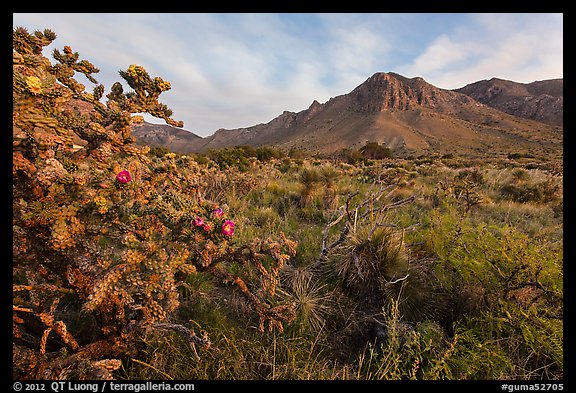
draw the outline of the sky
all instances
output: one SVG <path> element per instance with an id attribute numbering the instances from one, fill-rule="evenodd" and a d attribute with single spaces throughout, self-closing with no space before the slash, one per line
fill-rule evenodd
<path id="1" fill-rule="evenodd" d="M 563 77 L 563 13 L 225 13 L 13 13 L 13 27 L 25 27 L 30 32 L 50 28 L 58 38 L 42 52 L 55 64 L 51 51 L 67 46 L 101 70 L 95 76 L 107 94 L 115 81 L 130 89 L 118 73 L 133 64 L 143 66 L 152 77 L 160 77 L 169 82 L 172 88 L 160 96 L 160 101 L 173 110 L 173 118 L 185 122 L 183 128 L 205 138 L 221 128 L 232 129 L 266 123 L 286 111 L 298 112 L 307 109 L 314 100 L 323 103 L 331 98 L 350 92 L 376 72 L 395 72 L 409 78 L 420 77 L 439 88 L 455 89 L 474 82 L 495 77 L 522 83 Z M 90 93 L 93 85 L 82 76 L 77 76 Z M 146 116 L 147 121 L 160 123 L 164 121 Z"/>

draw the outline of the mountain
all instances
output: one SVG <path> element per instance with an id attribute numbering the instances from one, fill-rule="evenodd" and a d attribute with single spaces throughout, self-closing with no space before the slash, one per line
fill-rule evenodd
<path id="1" fill-rule="evenodd" d="M 182 153 L 188 153 L 195 150 L 190 148 L 196 140 L 203 138 L 191 132 L 184 129 L 174 127 L 167 124 L 155 124 L 144 121 L 141 123 L 134 124 L 131 128 L 131 135 L 135 138 L 137 145 L 147 145 L 153 147 L 166 147 L 175 152 Z M 77 99 L 71 99 L 67 105 L 66 109 L 79 112 L 81 114 L 87 114 L 94 110 L 94 106 L 87 102 Z M 79 146 L 83 146 L 87 143 L 75 134 L 71 132 L 70 134 L 75 145 Z"/>
<path id="2" fill-rule="evenodd" d="M 553 79 L 533 82 L 526 84 L 495 78 L 479 81 L 454 90 L 467 95 L 482 103 L 512 115 L 539 121 L 554 125 L 563 125 L 563 79 Z"/>
<path id="3" fill-rule="evenodd" d="M 195 144 L 193 143 L 203 139 L 201 137 L 189 131 L 171 126 L 166 124 L 154 124 L 144 121 L 143 123 L 133 125 L 131 129 L 131 134 L 136 140 L 138 144 L 159 147 L 168 147 L 172 152 L 183 153 L 191 153 L 194 149 L 189 148 Z"/>
<path id="4" fill-rule="evenodd" d="M 562 147 L 562 127 L 512 115 L 482 103 L 470 96 L 457 91 L 441 89 L 430 84 L 420 77 L 410 78 L 394 73 L 379 72 L 373 75 L 349 93 L 332 98 L 323 104 L 314 100 L 308 109 L 296 113 L 287 111 L 267 123 L 239 129 L 220 129 L 210 136 L 193 141 L 189 148 L 195 151 L 246 144 L 253 146 L 273 145 L 288 150 L 294 148 L 314 153 L 330 154 L 344 148 L 358 148 L 370 141 L 384 143 L 398 155 L 432 153 L 430 152 L 454 153 L 490 154 L 538 148 L 558 150 Z"/>

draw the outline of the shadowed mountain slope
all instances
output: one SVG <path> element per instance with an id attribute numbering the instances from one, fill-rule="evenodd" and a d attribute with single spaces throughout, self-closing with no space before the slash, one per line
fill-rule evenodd
<path id="1" fill-rule="evenodd" d="M 551 79 L 524 84 L 496 78 L 488 80 L 479 81 L 455 90 L 471 97 L 478 101 L 512 115 L 539 121 L 554 125 L 563 125 L 563 79 Z"/>
<path id="2" fill-rule="evenodd" d="M 330 154 L 344 148 L 358 148 L 369 141 L 384 143 L 398 155 L 409 154 L 422 154 L 428 152 L 486 154 L 535 148 L 562 149 L 562 131 L 560 127 L 508 114 L 478 101 L 470 96 L 456 91 L 437 88 L 419 77 L 407 78 L 395 73 L 381 73 L 373 75 L 349 93 L 335 97 L 322 104 L 315 101 L 305 110 L 296 113 L 286 111 L 267 123 L 239 129 L 220 129 L 210 136 L 195 140 L 190 146 L 190 151 L 202 151 L 245 144 L 255 146 L 273 145 L 285 149 L 298 148 L 314 153 Z"/>

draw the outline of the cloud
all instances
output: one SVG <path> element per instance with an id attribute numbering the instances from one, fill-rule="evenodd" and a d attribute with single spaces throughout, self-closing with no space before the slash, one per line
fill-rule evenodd
<path id="1" fill-rule="evenodd" d="M 220 128 L 245 127 L 269 121 L 286 110 L 297 112 L 307 108 L 314 99 L 322 102 L 350 91 L 376 72 L 395 71 L 410 77 L 421 76 L 429 82 L 444 88 L 456 88 L 475 81 L 495 76 L 523 82 L 562 76 L 562 35 L 563 23 L 561 14 L 356 14 L 341 13 L 271 14 L 265 13 L 193 14 L 144 13 L 140 14 L 14 14 L 14 26 L 21 25 L 30 30 L 52 28 L 59 37 L 45 54 L 50 58 L 52 49 L 69 45 L 102 71 L 96 77 L 108 90 L 115 81 L 122 81 L 118 72 L 132 64 L 140 64 L 153 76 L 160 76 L 171 83 L 172 89 L 159 98 L 173 110 L 175 120 L 184 120 L 185 128 L 205 137 Z"/>
<path id="2" fill-rule="evenodd" d="M 401 67 L 402 72 L 422 76 L 429 82 L 444 88 L 457 88 L 476 81 L 496 77 L 526 83 L 542 79 L 561 78 L 563 74 L 563 47 L 562 36 L 563 23 L 561 14 L 476 14 L 469 25 L 463 25 L 434 39 L 412 62 Z"/>
<path id="3" fill-rule="evenodd" d="M 456 42 L 446 35 L 441 35 L 432 42 L 421 55 L 415 58 L 413 62 L 409 66 L 403 69 L 409 74 L 429 74 L 437 72 L 453 66 L 469 57 L 474 49 L 464 43 Z"/>

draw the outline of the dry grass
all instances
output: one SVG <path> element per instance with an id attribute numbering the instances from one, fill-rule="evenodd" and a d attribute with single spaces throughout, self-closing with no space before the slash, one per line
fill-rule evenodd
<path id="1" fill-rule="evenodd" d="M 290 268 L 284 275 L 284 282 L 287 287 L 285 294 L 288 300 L 295 305 L 297 319 L 296 323 L 299 324 L 301 329 L 305 331 L 310 330 L 314 332 L 320 332 L 326 322 L 326 318 L 332 311 L 332 292 L 328 289 L 326 284 L 320 284 L 318 279 L 309 269 L 303 268 Z"/>

